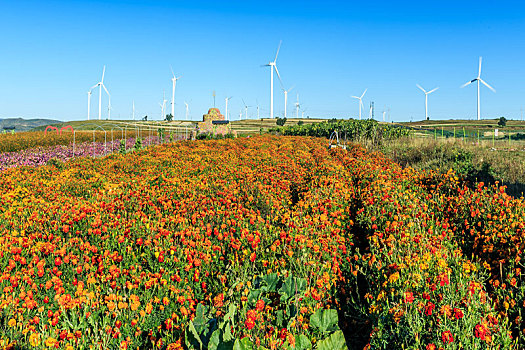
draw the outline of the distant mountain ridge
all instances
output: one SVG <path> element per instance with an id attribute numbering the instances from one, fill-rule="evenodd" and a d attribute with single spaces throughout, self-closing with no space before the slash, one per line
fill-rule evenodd
<path id="1" fill-rule="evenodd" d="M 8 118 L 4 119 L 0 119 L 0 132 L 4 131 L 4 127 L 8 128 L 15 127 L 14 132 L 28 131 L 34 128 L 54 124 L 61 123 L 61 121 L 49 119 L 35 119 L 13 118 Z"/>

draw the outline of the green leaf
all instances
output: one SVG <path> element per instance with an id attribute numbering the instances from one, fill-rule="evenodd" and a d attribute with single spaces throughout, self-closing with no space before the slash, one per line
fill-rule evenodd
<path id="1" fill-rule="evenodd" d="M 237 339 L 236 338 L 233 348 L 233 350 L 250 350 L 254 348 L 254 344 L 246 337 L 241 340 Z"/>
<path id="2" fill-rule="evenodd" d="M 208 345 L 208 350 L 217 350 L 220 343 L 220 330 L 218 329 L 216 330 L 215 330 L 210 338 Z"/>
<path id="3" fill-rule="evenodd" d="M 278 327 L 283 327 L 284 318 L 283 311 L 284 310 L 278 310 L 277 312 L 277 316 L 276 323 Z"/>
<path id="4" fill-rule="evenodd" d="M 207 321 L 205 317 L 206 308 L 202 304 L 198 303 L 196 311 L 196 315 L 193 321 L 194 324 L 196 329 L 199 333 L 203 333 L 204 329 L 205 331 Z"/>
<path id="5" fill-rule="evenodd" d="M 248 300 L 249 305 L 253 306 L 259 299 L 261 294 L 261 290 L 255 289 L 256 290 L 251 290 L 247 297 L 247 302 Z"/>
<path id="6" fill-rule="evenodd" d="M 261 277 L 263 278 L 262 279 L 265 283 L 266 287 L 266 291 L 271 292 L 275 292 L 279 281 L 279 277 L 278 277 L 277 273 L 272 273 Z"/>
<path id="7" fill-rule="evenodd" d="M 303 335 L 296 335 L 295 338 L 295 349 L 298 350 L 304 350 L 311 349 L 312 347 L 312 345 L 310 341 L 307 336 Z"/>
<path id="8" fill-rule="evenodd" d="M 299 298 L 303 294 L 306 289 L 307 283 L 306 279 L 301 278 L 297 278 L 290 276 L 286 278 L 282 286 L 279 290 L 282 299 L 286 301 L 292 298 L 297 295 Z"/>
<path id="9" fill-rule="evenodd" d="M 338 316 L 336 310 L 328 309 L 330 310 L 324 309 L 318 309 L 310 318 L 311 325 L 318 329 L 322 332 L 330 332 L 334 331 L 338 329 Z"/>
<path id="10" fill-rule="evenodd" d="M 234 324 L 234 318 L 236 311 L 237 308 L 235 304 L 230 304 L 229 306 L 228 313 L 225 315 L 224 320 L 224 321 L 231 322 L 233 326 Z"/>
<path id="11" fill-rule="evenodd" d="M 226 323 L 226 324 L 223 331 L 224 331 L 223 336 L 223 341 L 228 342 L 233 340 L 234 338 L 234 336 L 231 331 L 231 327 L 229 323 Z"/>
<path id="12" fill-rule="evenodd" d="M 317 346 L 317 350 L 343 350 L 347 349 L 346 342 L 343 334 L 341 330 L 338 330 L 332 334 L 328 337 L 318 342 Z"/>
<path id="13" fill-rule="evenodd" d="M 186 333 L 186 345 L 196 349 L 201 349 L 203 348 L 203 344 L 197 331 L 191 319 L 188 327 L 188 331 L 190 331 Z"/>

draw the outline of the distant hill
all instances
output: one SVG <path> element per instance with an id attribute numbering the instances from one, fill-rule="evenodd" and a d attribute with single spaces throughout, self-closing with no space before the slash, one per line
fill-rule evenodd
<path id="1" fill-rule="evenodd" d="M 14 127 L 14 132 L 28 131 L 36 127 L 45 126 L 53 124 L 62 123 L 58 120 L 46 119 L 34 119 L 12 118 L 8 118 L 6 119 L 0 119 L 0 133 L 6 128 L 12 129 L 10 128 Z"/>

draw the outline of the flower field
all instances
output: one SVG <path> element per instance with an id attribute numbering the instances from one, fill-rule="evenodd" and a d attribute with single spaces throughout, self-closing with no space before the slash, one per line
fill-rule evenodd
<path id="1" fill-rule="evenodd" d="M 61 145 L 42 147 L 43 146 L 16 151 L 0 153 L 0 171 L 10 168 L 22 166 L 40 166 L 48 164 L 49 160 L 64 162 L 76 157 L 98 157 L 107 155 L 113 152 L 120 151 L 124 152 L 135 147 L 137 138 L 129 138 L 125 140 L 117 140 L 106 142 L 87 142 L 65 145 Z M 160 144 L 161 140 L 156 136 L 152 136 L 140 141 L 141 145 L 147 146 Z"/>
<path id="2" fill-rule="evenodd" d="M 403 168 L 377 153 L 368 153 L 357 144 L 346 150 L 328 150 L 324 138 L 262 136 L 229 140 L 168 143 L 130 153 L 114 153 L 104 158 L 78 157 L 58 166 L 18 167 L 0 171 L 0 342 L 5 348 L 22 349 L 176 349 L 180 348 L 199 349 L 525 349 L 525 293 L 523 265 L 525 203 L 506 194 L 503 188 L 468 187 L 452 172 L 440 174 Z"/>

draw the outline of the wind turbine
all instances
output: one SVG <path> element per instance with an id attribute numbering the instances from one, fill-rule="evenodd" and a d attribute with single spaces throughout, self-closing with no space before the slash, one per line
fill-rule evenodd
<path id="1" fill-rule="evenodd" d="M 187 102 L 184 102 L 186 109 L 186 120 L 188 120 L 189 112 L 189 106 Z"/>
<path id="2" fill-rule="evenodd" d="M 87 109 L 87 120 L 90 120 L 90 104 L 91 94 L 92 94 L 91 90 L 87 92 L 88 96 Z"/>
<path id="3" fill-rule="evenodd" d="M 252 106 L 247 106 L 243 99 L 241 99 L 244 105 L 245 109 L 245 119 L 248 119 L 247 112 L 248 112 L 248 108 Z"/>
<path id="4" fill-rule="evenodd" d="M 299 106 L 300 108 L 299 99 L 299 94 L 297 94 L 297 100 L 295 104 L 296 108 L 296 117 L 298 120 L 299 112 Z"/>
<path id="5" fill-rule="evenodd" d="M 428 95 L 435 91 L 439 89 L 439 87 L 437 87 L 427 92 L 427 91 L 420 86 L 421 85 L 416 84 L 416 85 L 420 90 L 424 92 L 425 96 L 425 119 L 428 120 L 429 120 L 428 111 Z"/>
<path id="6" fill-rule="evenodd" d="M 274 119 L 273 108 L 273 70 L 275 69 L 276 72 L 280 82 L 282 83 L 280 75 L 276 65 L 276 62 L 278 55 L 282 42 L 282 40 L 281 40 L 278 47 L 275 57 L 274 61 L 272 61 L 265 65 L 261 65 L 264 67 L 269 66 L 270 68 L 271 77 L 270 82 L 271 82 L 270 87 L 270 118 Z"/>
<path id="7" fill-rule="evenodd" d="M 159 105 L 161 108 L 161 120 L 164 120 L 165 116 L 165 108 L 167 100 L 166 101 L 165 96 L 163 93 L 163 98 L 162 103 L 159 103 Z"/>
<path id="8" fill-rule="evenodd" d="M 461 88 L 462 88 L 474 82 L 477 82 L 477 120 L 480 120 L 480 82 L 490 89 L 494 92 L 496 92 L 496 90 L 489 85 L 482 79 L 481 78 L 481 71 L 482 57 L 480 57 L 479 60 L 479 69 L 477 78 L 473 79 L 470 81 L 461 86 Z"/>
<path id="9" fill-rule="evenodd" d="M 229 118 L 228 117 L 228 103 L 231 98 L 232 100 L 232 96 L 230 97 L 225 98 L 225 117 L 228 121 Z"/>
<path id="10" fill-rule="evenodd" d="M 283 87 L 282 89 L 284 93 L 285 100 L 284 117 L 285 119 L 287 116 L 287 96 L 288 92 L 292 90 L 294 87 L 293 85 L 290 89 L 286 90 Z"/>
<path id="11" fill-rule="evenodd" d="M 90 92 L 88 96 L 89 101 L 90 100 L 91 92 L 94 88 L 99 87 L 99 113 L 98 118 L 100 121 L 101 117 L 101 109 L 102 111 L 101 105 L 102 101 L 101 100 L 102 92 L 102 88 L 104 89 L 108 96 L 109 99 L 110 97 L 109 93 L 103 82 L 104 81 L 105 69 L 105 65 L 103 68 L 103 72 L 101 81 L 96 84 L 92 87 L 91 86 Z M 108 120 L 110 116 L 109 113 L 109 107 L 108 109 Z"/>
<path id="12" fill-rule="evenodd" d="M 355 96 L 351 96 L 351 97 L 359 100 L 359 120 L 361 120 L 361 111 L 362 107 L 364 108 L 362 101 L 362 99 L 367 91 L 367 88 L 366 88 L 363 93 L 360 97 Z"/>
<path id="13" fill-rule="evenodd" d="M 171 109 L 171 114 L 174 119 L 174 108 L 175 104 L 174 100 L 176 84 L 177 80 L 178 80 L 182 77 L 181 76 L 177 77 L 175 77 L 175 73 L 174 75 L 171 65 L 170 68 L 171 71 L 173 76 L 171 80 L 172 80 L 172 90 Z"/>

